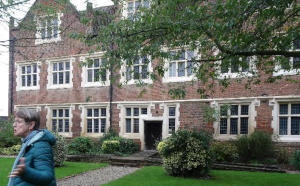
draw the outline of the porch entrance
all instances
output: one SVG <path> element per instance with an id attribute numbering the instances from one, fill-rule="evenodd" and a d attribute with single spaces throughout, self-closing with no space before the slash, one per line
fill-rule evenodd
<path id="1" fill-rule="evenodd" d="M 156 146 L 155 146 L 157 142 L 159 142 L 162 138 L 162 121 L 145 121 L 144 126 L 145 145 L 145 149 L 148 150 L 154 150 Z"/>

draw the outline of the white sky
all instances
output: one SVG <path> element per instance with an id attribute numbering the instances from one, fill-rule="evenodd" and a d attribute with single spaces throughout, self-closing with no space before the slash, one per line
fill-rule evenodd
<path id="1" fill-rule="evenodd" d="M 8 114 L 8 75 L 9 67 L 8 69 L 9 60 L 8 47 L 6 47 L 0 46 L 0 90 L 0 116 L 7 116 Z M 8 40 L 9 36 L 9 33 L 8 24 L 4 22 L 0 22 L 0 41 L 4 41 Z M 111 5 L 113 4 L 111 0 L 88 0 L 88 1 L 93 3 L 93 7 L 106 6 Z M 86 9 L 86 4 L 87 0 L 71 0 L 71 3 L 75 5 L 77 8 L 77 10 L 82 10 Z M 21 20 L 28 10 L 30 6 L 30 5 L 25 6 L 23 5 L 21 10 L 18 11 L 13 14 L 18 16 Z M 24 7 L 28 7 L 24 9 Z M 34 0 L 31 1 L 34 2 Z"/>

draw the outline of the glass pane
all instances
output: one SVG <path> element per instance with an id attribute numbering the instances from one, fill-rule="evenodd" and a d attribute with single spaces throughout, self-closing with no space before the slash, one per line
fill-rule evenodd
<path id="1" fill-rule="evenodd" d="M 139 57 L 135 57 L 134 60 L 134 64 L 138 65 L 140 62 L 139 63 L 140 58 Z"/>
<path id="2" fill-rule="evenodd" d="M 228 107 L 224 105 L 221 105 L 220 110 L 220 115 L 223 116 L 227 116 L 228 112 Z"/>
<path id="3" fill-rule="evenodd" d="M 148 0 L 144 0 L 143 2 L 143 6 L 146 8 L 149 8 L 150 6 L 149 1 Z"/>
<path id="4" fill-rule="evenodd" d="M 293 41 L 294 49 L 300 49 L 300 38 L 298 38 Z"/>
<path id="5" fill-rule="evenodd" d="M 66 72 L 65 73 L 65 82 L 66 84 L 70 83 L 70 72 L 68 71 Z"/>
<path id="6" fill-rule="evenodd" d="M 242 58 L 241 67 L 242 65 L 242 72 L 248 72 L 249 70 L 249 68 L 250 58 L 248 57 L 244 58 Z"/>
<path id="7" fill-rule="evenodd" d="M 131 119 L 126 119 L 126 133 L 131 133 Z"/>
<path id="8" fill-rule="evenodd" d="M 94 109 L 94 117 L 99 117 L 99 109 Z"/>
<path id="9" fill-rule="evenodd" d="M 94 131 L 95 133 L 99 133 L 99 119 L 94 119 Z"/>
<path id="10" fill-rule="evenodd" d="M 293 69 L 300 69 L 300 57 L 293 57 Z"/>
<path id="11" fill-rule="evenodd" d="M 242 118 L 241 119 L 240 134 L 248 134 L 248 117 L 244 117 Z"/>
<path id="12" fill-rule="evenodd" d="M 134 131 L 132 132 L 136 133 L 139 133 L 139 119 L 134 119 L 134 124 L 133 128 L 134 126 Z"/>
<path id="13" fill-rule="evenodd" d="M 65 119 L 65 132 L 69 132 L 69 119 Z"/>
<path id="14" fill-rule="evenodd" d="M 33 64 L 33 73 L 37 73 L 37 65 L 35 64 Z"/>
<path id="15" fill-rule="evenodd" d="M 26 73 L 26 69 L 25 66 L 22 66 L 22 74 L 25 74 Z"/>
<path id="16" fill-rule="evenodd" d="M 30 74 L 31 72 L 31 66 L 29 66 L 31 65 L 27 66 L 27 74 Z"/>
<path id="17" fill-rule="evenodd" d="M 175 116 L 175 107 L 169 107 L 169 116 Z"/>
<path id="18" fill-rule="evenodd" d="M 131 108 L 126 108 L 126 116 L 131 116 Z"/>
<path id="19" fill-rule="evenodd" d="M 101 108 L 101 116 L 106 116 L 106 108 Z"/>
<path id="20" fill-rule="evenodd" d="M 33 76 L 33 86 L 36 86 L 37 84 L 37 75 L 35 73 Z"/>
<path id="21" fill-rule="evenodd" d="M 22 86 L 26 86 L 26 76 L 24 75 L 22 75 Z"/>
<path id="22" fill-rule="evenodd" d="M 63 119 L 59 119 L 58 122 L 59 122 L 58 127 L 58 132 L 63 132 Z"/>
<path id="23" fill-rule="evenodd" d="M 87 122 L 87 133 L 92 133 L 92 119 L 88 119 Z"/>
<path id="24" fill-rule="evenodd" d="M 227 119 L 225 118 L 221 118 L 220 121 L 220 134 L 227 134 Z"/>
<path id="25" fill-rule="evenodd" d="M 92 112 L 93 114 L 92 110 L 93 109 L 87 109 L 87 117 L 92 117 Z"/>
<path id="26" fill-rule="evenodd" d="M 101 120 L 101 132 L 104 133 L 105 132 L 106 124 L 106 119 L 104 118 L 102 119 Z"/>
<path id="27" fill-rule="evenodd" d="M 279 120 L 279 135 L 287 135 L 288 119 L 287 117 L 280 117 Z"/>
<path id="28" fill-rule="evenodd" d="M 27 75 L 27 86 L 31 86 L 31 75 Z"/>
<path id="29" fill-rule="evenodd" d="M 57 117 L 57 110 L 53 110 L 52 113 L 52 117 Z"/>
<path id="30" fill-rule="evenodd" d="M 53 63 L 53 71 L 57 71 L 57 63 Z"/>
<path id="31" fill-rule="evenodd" d="M 237 134 L 238 128 L 238 118 L 231 118 L 230 121 L 230 134 Z"/>
<path id="32" fill-rule="evenodd" d="M 242 105 L 241 108 L 241 115 L 248 115 L 249 106 L 247 105 Z"/>
<path id="33" fill-rule="evenodd" d="M 69 109 L 65 109 L 65 117 L 69 117 Z"/>
<path id="34" fill-rule="evenodd" d="M 126 80 L 130 80 L 131 78 L 131 71 L 130 67 L 127 67 L 126 70 Z"/>
<path id="35" fill-rule="evenodd" d="M 59 84 L 63 84 L 64 82 L 63 83 L 64 76 L 63 78 L 64 74 L 63 72 L 59 72 Z"/>
<path id="36" fill-rule="evenodd" d="M 176 77 L 176 63 L 170 63 L 169 66 L 169 77 Z"/>
<path id="37" fill-rule="evenodd" d="M 63 109 L 59 109 L 58 111 L 59 115 L 58 113 L 59 117 L 64 117 L 64 116 L 63 112 L 64 114 Z"/>
<path id="38" fill-rule="evenodd" d="M 235 61 L 231 61 L 231 73 L 235 73 L 239 72 L 239 66 L 237 62 Z"/>
<path id="39" fill-rule="evenodd" d="M 65 67 L 66 65 L 65 69 L 67 70 L 70 70 L 70 62 L 65 62 Z"/>
<path id="40" fill-rule="evenodd" d="M 62 71 L 64 68 L 64 63 L 63 62 L 59 62 L 59 71 Z"/>
<path id="41" fill-rule="evenodd" d="M 187 60 L 192 60 L 194 57 L 194 51 L 188 50 L 187 53 Z"/>
<path id="42" fill-rule="evenodd" d="M 185 55 L 185 51 L 181 51 L 179 55 L 179 60 L 185 60 L 186 59 Z"/>
<path id="43" fill-rule="evenodd" d="M 86 71 L 88 72 L 87 73 L 88 77 L 87 78 L 88 82 L 93 82 L 93 71 L 94 70 L 90 69 Z"/>
<path id="44" fill-rule="evenodd" d="M 280 104 L 280 106 L 279 111 L 280 109 L 279 113 L 282 114 L 288 114 L 288 104 Z"/>
<path id="45" fill-rule="evenodd" d="M 53 19 L 53 37 L 56 38 L 57 38 L 58 34 L 58 20 L 57 19 Z"/>
<path id="46" fill-rule="evenodd" d="M 147 114 L 147 108 L 141 108 L 141 114 Z"/>
<path id="47" fill-rule="evenodd" d="M 147 79 L 148 69 L 147 71 L 147 67 L 148 66 L 144 65 L 142 67 L 142 79 Z"/>
<path id="48" fill-rule="evenodd" d="M 99 59 L 94 59 L 94 67 L 99 67 Z"/>
<path id="49" fill-rule="evenodd" d="M 291 114 L 300 114 L 300 104 L 291 104 Z"/>
<path id="50" fill-rule="evenodd" d="M 300 117 L 291 117 L 291 135 L 300 135 Z"/>
<path id="51" fill-rule="evenodd" d="M 94 69 L 94 82 L 98 82 L 99 80 L 99 69 Z"/>
<path id="52" fill-rule="evenodd" d="M 193 71 L 193 62 L 189 61 L 188 63 L 187 61 L 187 74 L 188 76 L 192 75 Z"/>
<path id="53" fill-rule="evenodd" d="M 182 62 L 178 63 L 178 77 L 181 77 L 185 76 L 185 62 Z"/>
<path id="54" fill-rule="evenodd" d="M 231 115 L 238 115 L 238 105 L 231 105 L 230 109 Z"/>
<path id="55" fill-rule="evenodd" d="M 139 108 L 134 108 L 134 116 L 139 116 Z"/>
<path id="56" fill-rule="evenodd" d="M 169 120 L 169 134 L 173 132 L 175 132 L 175 120 L 176 119 L 172 118 L 170 119 Z"/>
<path id="57" fill-rule="evenodd" d="M 52 121 L 52 131 L 56 131 L 57 129 L 57 121 L 58 120 L 54 119 Z"/>
<path id="58" fill-rule="evenodd" d="M 136 66 L 132 67 L 134 68 L 134 79 L 139 79 L 139 72 L 140 74 L 139 70 L 140 66 Z"/>

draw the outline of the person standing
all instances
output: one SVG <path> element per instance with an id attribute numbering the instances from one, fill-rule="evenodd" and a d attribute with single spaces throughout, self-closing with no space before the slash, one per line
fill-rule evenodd
<path id="1" fill-rule="evenodd" d="M 9 181 L 8 186 L 29 186 L 33 185 L 48 186 L 56 186 L 56 182 L 54 170 L 54 162 L 52 148 L 56 141 L 55 137 L 52 133 L 45 129 L 39 130 L 40 121 L 40 117 L 39 113 L 28 109 L 20 109 L 15 116 L 15 120 L 13 126 L 14 131 L 14 135 L 22 138 L 22 145 L 19 153 L 13 165 L 12 170 L 9 176 Z"/>

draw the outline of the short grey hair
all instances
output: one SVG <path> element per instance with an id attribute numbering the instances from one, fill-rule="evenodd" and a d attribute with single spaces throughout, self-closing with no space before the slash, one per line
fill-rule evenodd
<path id="1" fill-rule="evenodd" d="M 29 122 L 33 122 L 31 121 L 35 122 L 34 130 L 35 128 L 35 130 L 39 129 L 40 123 L 40 113 L 35 111 L 31 109 L 23 108 L 19 109 L 16 113 L 16 117 L 23 118 L 26 123 Z"/>

